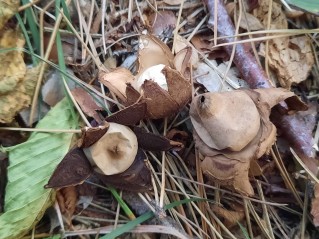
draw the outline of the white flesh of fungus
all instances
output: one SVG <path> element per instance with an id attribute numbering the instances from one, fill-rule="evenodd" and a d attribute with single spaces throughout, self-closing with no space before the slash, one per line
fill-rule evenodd
<path id="1" fill-rule="evenodd" d="M 148 68 L 141 74 L 133 86 L 139 92 L 141 92 L 141 88 L 145 81 L 146 80 L 151 80 L 155 82 L 163 89 L 167 91 L 168 91 L 168 87 L 165 75 L 162 72 L 165 66 L 164 64 L 160 64 Z"/>
<path id="2" fill-rule="evenodd" d="M 106 175 L 112 175 L 124 172 L 126 170 L 131 166 L 135 159 L 137 153 L 138 147 L 137 139 L 135 134 L 129 127 L 114 123 L 110 123 L 108 131 L 95 143 L 91 146 L 83 149 L 84 153 L 91 163 L 92 165 L 97 167 L 98 171 Z"/>

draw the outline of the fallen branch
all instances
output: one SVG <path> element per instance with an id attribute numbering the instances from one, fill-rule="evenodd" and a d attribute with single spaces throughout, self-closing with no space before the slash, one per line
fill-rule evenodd
<path id="1" fill-rule="evenodd" d="M 293 116 L 281 113 L 286 111 L 285 106 L 285 102 L 281 102 L 276 108 L 277 114 L 275 123 L 274 121 L 275 126 L 283 131 L 283 136 L 285 136 L 290 145 L 294 148 L 296 152 L 308 168 L 316 175 L 318 171 L 317 162 L 313 152 L 313 139 L 310 131 L 303 132 L 304 124 L 302 117 L 298 117 L 298 113 Z M 224 49 L 230 57 L 235 46 L 234 62 L 241 73 L 244 80 L 248 83 L 251 88 L 271 88 L 273 87 L 265 73 L 249 50 L 243 44 L 237 43 L 239 44 L 233 44 L 225 45 Z M 217 33 L 219 37 L 226 37 L 219 40 L 218 43 L 232 43 L 236 38 L 227 36 L 235 36 L 235 28 L 227 12 L 224 4 L 222 0 L 206 0 L 207 5 L 210 15 L 208 23 L 208 27 L 214 31 L 214 24 L 217 19 Z"/>

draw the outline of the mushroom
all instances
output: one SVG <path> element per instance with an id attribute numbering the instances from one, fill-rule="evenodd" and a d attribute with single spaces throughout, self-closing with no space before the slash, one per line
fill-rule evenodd
<path id="1" fill-rule="evenodd" d="M 282 88 L 274 88 L 272 89 L 238 90 L 229 92 L 213 93 L 205 93 L 194 98 L 191 104 L 190 111 L 191 120 L 194 127 L 193 134 L 196 146 L 204 157 L 201 166 L 204 174 L 208 175 L 211 179 L 224 185 L 230 185 L 238 191 L 246 195 L 253 195 L 253 189 L 249 181 L 248 174 L 251 161 L 260 158 L 263 154 L 267 153 L 274 142 L 276 137 L 276 129 L 269 119 L 270 112 L 271 108 L 281 101 L 296 95 Z"/>
<path id="2" fill-rule="evenodd" d="M 138 145 L 137 138 L 133 131 L 129 127 L 115 123 L 109 123 L 109 127 L 107 131 L 99 140 L 89 147 L 83 149 L 86 156 L 96 171 L 102 174 L 107 175 L 112 175 L 124 172 L 126 170 L 133 164 L 138 149 Z"/>
<path id="3" fill-rule="evenodd" d="M 143 150 L 158 151 L 166 151 L 172 148 L 181 147 L 183 146 L 162 136 L 149 133 L 138 127 L 133 126 L 143 118 L 145 113 L 145 103 L 139 103 L 126 108 L 106 118 L 107 122 L 97 127 L 86 127 L 82 129 L 82 137 L 78 142 L 77 146 L 70 150 L 55 170 L 45 188 L 62 188 L 67 186 L 80 184 L 92 174 L 96 175 L 101 181 L 107 185 L 111 185 L 117 188 L 129 191 L 140 192 L 151 190 L 151 173 L 147 163 L 147 157 Z"/>
<path id="4" fill-rule="evenodd" d="M 138 73 L 134 76 L 129 70 L 122 68 L 117 68 L 110 72 L 100 72 L 99 77 L 99 81 L 105 85 L 120 98 L 124 105 L 129 106 L 139 101 L 146 102 L 147 108 L 146 118 L 158 119 L 169 116 L 175 113 L 186 105 L 191 98 L 192 87 L 190 81 L 185 78 L 181 73 L 181 72 L 174 68 L 174 57 L 167 45 L 154 36 L 150 35 L 141 35 L 139 41 L 138 64 Z"/>

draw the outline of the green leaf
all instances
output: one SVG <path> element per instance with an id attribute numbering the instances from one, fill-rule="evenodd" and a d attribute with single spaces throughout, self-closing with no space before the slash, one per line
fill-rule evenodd
<path id="1" fill-rule="evenodd" d="M 315 14 L 315 15 L 319 15 L 319 1 L 317 0 L 286 0 L 286 1 L 288 4 L 293 6 L 303 11 L 304 11 Z"/>
<path id="2" fill-rule="evenodd" d="M 5 194 L 5 213 L 0 216 L 0 238 L 10 239 L 12 238 L 16 239 L 21 237 L 27 233 L 42 217 L 46 209 L 52 205 L 54 201 L 54 191 L 51 189 L 44 189 L 44 188 L 57 164 L 60 162 L 69 149 L 73 135 L 70 133 L 44 133 L 34 132 L 26 142 L 6 149 L 9 154 L 8 181 Z M 73 129 L 77 127 L 78 121 L 72 117 L 70 105 L 66 98 L 53 108 L 38 124 L 36 128 L 57 129 Z"/>

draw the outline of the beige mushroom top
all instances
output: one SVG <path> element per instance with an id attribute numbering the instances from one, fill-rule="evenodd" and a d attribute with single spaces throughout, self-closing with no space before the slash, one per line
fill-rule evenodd
<path id="1" fill-rule="evenodd" d="M 130 128 L 126 126 L 114 123 L 109 123 L 110 125 L 108 131 L 94 144 L 87 148 L 83 148 L 84 153 L 89 160 L 92 165 L 97 167 L 95 170 L 106 175 L 112 175 L 124 172 L 126 170 L 131 166 L 135 159 L 137 152 L 138 148 L 138 144 L 136 136 Z"/>

